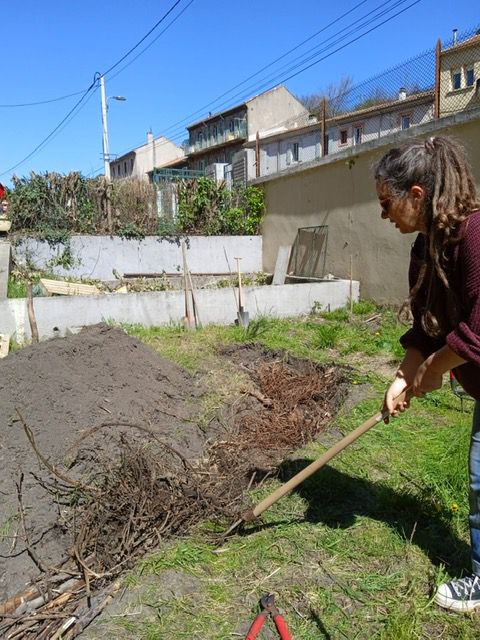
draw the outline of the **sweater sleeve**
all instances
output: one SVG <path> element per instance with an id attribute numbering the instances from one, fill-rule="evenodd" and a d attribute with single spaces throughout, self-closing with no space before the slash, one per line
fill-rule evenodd
<path id="1" fill-rule="evenodd" d="M 453 351 L 466 360 L 480 367 L 480 212 L 476 212 L 467 218 L 464 236 L 459 246 L 458 268 L 460 272 L 466 310 L 462 320 L 455 329 L 447 335 L 447 343 Z"/>

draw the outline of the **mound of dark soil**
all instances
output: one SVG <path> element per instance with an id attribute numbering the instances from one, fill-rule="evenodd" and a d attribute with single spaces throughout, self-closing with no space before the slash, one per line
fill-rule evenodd
<path id="1" fill-rule="evenodd" d="M 0 624 L 0 632 L 26 629 L 28 637 L 49 638 L 66 617 L 74 615 L 77 622 L 65 637 L 76 637 L 104 605 L 97 604 L 108 594 L 114 580 L 141 555 L 166 538 L 186 534 L 193 525 L 213 516 L 228 519 L 244 508 L 244 488 L 273 473 L 283 457 L 319 435 L 345 398 L 347 387 L 346 373 L 333 365 L 320 366 L 279 353 L 272 353 L 257 345 L 240 345 L 228 349 L 223 356 L 249 374 L 250 382 L 233 400 L 223 417 L 221 437 L 216 438 L 215 421 L 206 434 L 196 425 L 203 391 L 199 381 L 119 329 L 98 325 L 71 336 L 30 346 L 0 361 Z M 11 596 L 21 592 L 20 602 Z"/>
<path id="2" fill-rule="evenodd" d="M 21 589 L 38 571 L 25 549 L 18 514 L 17 484 L 23 474 L 22 498 L 30 542 L 45 564 L 58 561 L 72 541 L 56 526 L 58 515 L 52 500 L 40 486 L 34 476 L 41 471 L 38 458 L 27 438 L 17 410 L 31 429 L 39 450 L 54 464 L 61 464 L 68 448 L 89 428 L 107 422 L 129 422 L 147 425 L 181 450 L 186 457 L 197 457 L 202 450 L 206 436 L 196 425 L 194 419 L 201 391 L 189 374 L 161 357 L 147 346 L 118 329 L 99 324 L 67 338 L 51 340 L 27 347 L 0 361 L 0 534 L 0 602 Z M 97 435 L 97 446 L 107 448 L 112 435 L 111 429 Z"/>

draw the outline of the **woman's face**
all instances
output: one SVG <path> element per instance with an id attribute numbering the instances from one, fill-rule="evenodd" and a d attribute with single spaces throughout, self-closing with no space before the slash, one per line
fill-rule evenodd
<path id="1" fill-rule="evenodd" d="M 381 208 L 381 218 L 390 220 L 401 233 L 405 234 L 415 232 L 426 232 L 426 226 L 423 219 L 423 202 L 425 194 L 424 189 L 418 185 L 414 185 L 405 196 L 401 198 L 392 194 L 387 184 L 380 181 L 376 184 L 377 194 Z"/>

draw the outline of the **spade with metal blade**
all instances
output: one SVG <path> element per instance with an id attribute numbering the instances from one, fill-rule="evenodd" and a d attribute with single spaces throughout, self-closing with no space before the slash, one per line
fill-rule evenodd
<path id="1" fill-rule="evenodd" d="M 238 257 L 234 257 L 237 263 L 238 283 L 238 304 L 237 321 L 240 326 L 247 327 L 249 323 L 249 313 L 244 310 L 244 304 L 242 292 L 241 272 L 240 267 L 240 261 L 242 258 Z"/>

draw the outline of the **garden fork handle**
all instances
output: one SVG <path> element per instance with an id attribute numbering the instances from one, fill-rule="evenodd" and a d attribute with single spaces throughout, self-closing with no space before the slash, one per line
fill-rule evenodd
<path id="1" fill-rule="evenodd" d="M 386 409 L 372 416 L 361 425 L 330 448 L 324 454 L 314 461 L 255 506 L 252 510 L 243 515 L 243 519 L 246 523 L 256 518 L 267 509 L 285 495 L 291 491 L 327 463 L 340 452 L 355 441 L 362 435 L 390 415 Z M 405 397 L 410 388 L 408 386 L 404 391 L 395 398 L 395 400 Z"/>

